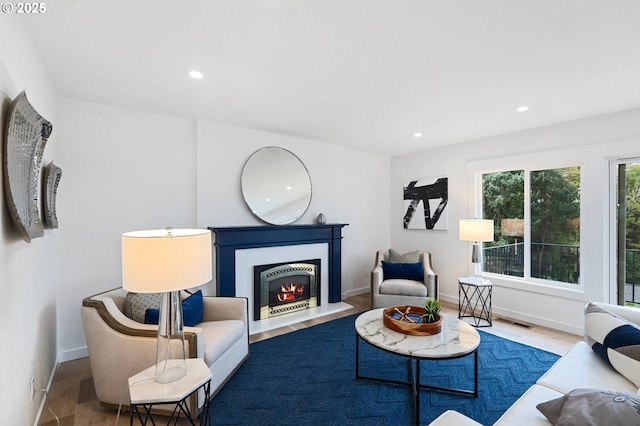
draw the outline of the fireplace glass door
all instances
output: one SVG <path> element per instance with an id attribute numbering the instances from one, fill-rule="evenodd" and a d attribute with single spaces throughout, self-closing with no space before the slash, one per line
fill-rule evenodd
<path id="1" fill-rule="evenodd" d="M 315 307 L 320 305 L 320 259 L 254 266 L 254 319 L 258 320 Z"/>

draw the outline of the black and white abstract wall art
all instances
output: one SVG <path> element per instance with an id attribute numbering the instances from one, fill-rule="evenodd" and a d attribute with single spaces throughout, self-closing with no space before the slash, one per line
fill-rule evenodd
<path id="1" fill-rule="evenodd" d="M 446 207 L 448 203 L 448 177 L 428 177 L 410 181 L 403 189 L 404 205 L 404 210 L 403 225 L 404 229 L 439 230 L 448 230 L 448 216 Z"/>

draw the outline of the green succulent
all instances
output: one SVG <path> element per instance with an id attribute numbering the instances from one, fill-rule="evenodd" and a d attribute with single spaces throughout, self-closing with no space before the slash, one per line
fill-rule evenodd
<path id="1" fill-rule="evenodd" d="M 425 312 L 422 316 L 423 320 L 423 323 L 432 323 L 437 321 L 439 313 L 441 309 L 441 304 L 439 300 L 435 299 L 427 298 L 424 304 Z"/>

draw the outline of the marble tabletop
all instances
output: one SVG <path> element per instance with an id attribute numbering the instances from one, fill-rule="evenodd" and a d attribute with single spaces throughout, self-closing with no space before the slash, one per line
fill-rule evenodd
<path id="1" fill-rule="evenodd" d="M 484 279 L 481 277 L 461 277 L 457 279 L 459 283 L 478 287 L 489 287 L 493 286 L 493 284 L 490 280 Z"/>
<path id="2" fill-rule="evenodd" d="M 187 374 L 182 378 L 174 382 L 168 383 L 159 383 L 154 380 L 155 370 L 155 365 L 147 369 L 136 375 L 129 378 L 129 384 L 130 400 L 131 404 L 153 404 L 171 402 L 177 402 L 186 397 L 202 386 L 212 378 L 212 373 L 201 358 L 191 358 L 185 360 Z"/>
<path id="3" fill-rule="evenodd" d="M 383 308 L 365 312 L 356 318 L 355 325 L 357 334 L 367 342 L 381 349 L 402 355 L 424 359 L 442 359 L 459 357 L 471 353 L 478 348 L 480 341 L 480 336 L 476 329 L 467 323 L 453 316 L 442 314 L 443 318 L 442 331 L 436 335 L 428 336 L 419 336 L 400 333 L 387 328 L 383 323 Z"/>

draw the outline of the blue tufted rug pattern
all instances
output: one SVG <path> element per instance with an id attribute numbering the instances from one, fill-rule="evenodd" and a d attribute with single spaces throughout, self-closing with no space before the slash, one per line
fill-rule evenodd
<path id="1" fill-rule="evenodd" d="M 413 405 L 409 386 L 389 384 L 355 378 L 355 320 L 358 314 L 251 344 L 249 358 L 211 402 L 212 425 L 414 425 Z M 446 410 L 454 409 L 485 425 L 492 424 L 558 359 L 557 355 L 480 331 L 481 341 L 479 349 L 479 397 L 428 390 L 421 390 L 421 425 L 426 425 Z M 473 355 L 464 358 L 442 361 L 423 361 L 421 365 L 421 382 L 448 387 L 473 389 Z M 409 380 L 409 371 L 407 358 L 389 354 L 360 341 L 360 374 L 399 380 Z"/>

